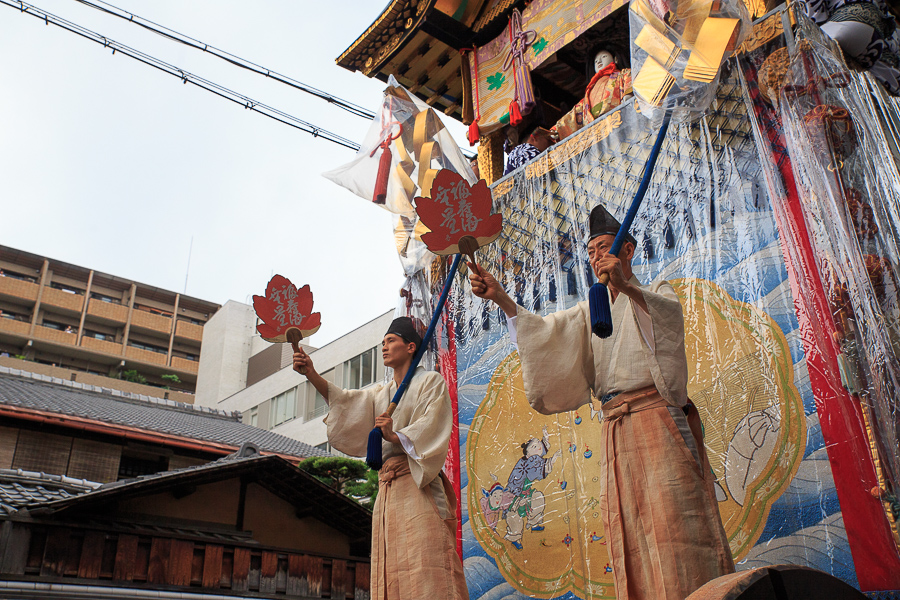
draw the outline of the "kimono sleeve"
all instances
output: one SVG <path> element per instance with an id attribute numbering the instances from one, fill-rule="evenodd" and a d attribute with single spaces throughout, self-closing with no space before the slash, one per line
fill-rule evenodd
<path id="1" fill-rule="evenodd" d="M 366 456 L 368 436 L 374 426 L 376 411 L 376 399 L 384 394 L 384 386 L 380 385 L 365 390 L 345 390 L 329 382 L 328 389 L 328 399 L 329 409 L 324 421 L 327 426 L 327 436 L 330 444 L 339 451 L 351 456 Z"/>
<path id="2" fill-rule="evenodd" d="M 411 475 L 419 488 L 424 488 L 439 475 L 446 459 L 453 420 L 450 396 L 443 378 L 437 372 L 428 372 L 422 374 L 422 380 L 417 390 L 417 405 L 410 423 L 397 431 L 406 436 L 413 444 L 418 460 L 408 456 Z"/>
<path id="3" fill-rule="evenodd" d="M 590 327 L 584 313 L 586 308 L 580 305 L 542 317 L 518 306 L 516 324 L 518 345 L 526 397 L 533 408 L 543 414 L 553 414 L 573 410 L 589 402 L 594 378 L 594 361 L 590 338 Z"/>
<path id="4" fill-rule="evenodd" d="M 667 281 L 662 281 L 642 290 L 652 324 L 655 353 L 650 359 L 650 369 L 660 394 L 669 402 L 676 406 L 683 406 L 687 401 L 687 391 L 688 372 L 685 350 L 685 332 L 683 310 L 674 288 Z"/>

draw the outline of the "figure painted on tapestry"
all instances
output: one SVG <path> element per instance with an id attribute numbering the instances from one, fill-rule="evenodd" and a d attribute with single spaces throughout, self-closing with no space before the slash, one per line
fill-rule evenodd
<path id="1" fill-rule="evenodd" d="M 499 520 L 503 517 L 503 513 L 509 505 L 512 497 L 508 494 L 500 483 L 495 481 L 493 485 L 487 490 L 482 487 L 482 496 L 480 503 L 485 520 L 491 529 L 495 532 Z"/>
<path id="2" fill-rule="evenodd" d="M 515 548 L 521 550 L 524 528 L 528 527 L 531 531 L 542 531 L 545 506 L 544 494 L 533 486 L 534 482 L 545 479 L 551 472 L 555 463 L 561 457 L 561 449 L 550 457 L 545 458 L 550 449 L 549 436 L 545 426 L 542 439 L 533 438 L 522 444 L 523 457 L 518 461 L 511 471 L 506 489 L 511 501 L 506 511 L 507 532 L 505 536 Z"/>

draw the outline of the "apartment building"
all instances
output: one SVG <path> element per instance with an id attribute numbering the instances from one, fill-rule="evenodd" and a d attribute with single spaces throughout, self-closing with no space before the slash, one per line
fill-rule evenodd
<path id="1" fill-rule="evenodd" d="M 0 245 L 0 362 L 11 363 L 16 358 L 56 368 L 52 375 L 119 390 L 118 377 L 124 372 L 136 371 L 139 376 L 132 379 L 188 393 L 178 395 L 177 400 L 189 403 L 196 384 L 204 325 L 219 308 L 217 304 L 86 268 Z M 7 364 L 15 368 L 24 368 L 18 364 Z M 58 369 L 68 370 L 64 377 Z"/>
<path id="2" fill-rule="evenodd" d="M 255 333 L 256 317 L 252 307 L 230 300 L 205 326 L 195 404 L 227 411 L 241 411 L 245 423 L 298 440 L 322 450 L 332 451 L 327 442 L 326 426 L 323 421 L 327 408 L 324 399 L 307 380 L 292 369 L 292 350 L 290 344 L 268 344 Z M 345 389 L 359 389 L 383 381 L 386 376 L 380 353 L 381 341 L 394 316 L 392 310 L 320 348 L 305 345 L 319 373 L 326 379 Z"/>

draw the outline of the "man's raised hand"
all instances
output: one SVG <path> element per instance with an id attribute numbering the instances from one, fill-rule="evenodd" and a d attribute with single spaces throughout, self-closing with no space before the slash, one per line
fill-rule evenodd
<path id="1" fill-rule="evenodd" d="M 296 372 L 301 373 L 301 369 L 306 369 L 305 375 L 309 378 L 309 373 L 315 373 L 315 371 L 312 360 L 301 347 L 299 352 L 293 353 L 293 368 Z"/>
<path id="2" fill-rule="evenodd" d="M 467 262 L 469 270 L 469 279 L 473 294 L 480 298 L 492 301 L 500 307 L 508 316 L 513 317 L 517 315 L 517 308 L 515 303 L 509 296 L 504 289 L 493 275 L 481 266 L 471 262 Z"/>

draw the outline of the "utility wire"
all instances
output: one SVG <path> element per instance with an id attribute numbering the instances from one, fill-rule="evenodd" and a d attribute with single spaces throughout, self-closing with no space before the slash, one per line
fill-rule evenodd
<path id="1" fill-rule="evenodd" d="M 267 77 L 322 99 L 352 114 L 370 120 L 375 118 L 375 113 L 355 104 L 281 74 L 191 37 L 117 7 L 102 0 L 75 0 L 75 1 L 97 10 L 117 17 L 135 24 L 156 34 L 171 40 L 212 55 L 233 65 Z"/>
<path id="2" fill-rule="evenodd" d="M 356 151 L 360 150 L 360 144 L 324 129 L 213 82 L 192 74 L 152 56 L 117 42 L 74 23 L 66 20 L 20 0 L 0 0 L 0 3 L 42 20 L 47 25 L 51 24 L 112 49 L 113 54 L 118 52 L 161 71 L 177 77 L 185 84 L 189 83 L 284 124 Z"/>
<path id="3" fill-rule="evenodd" d="M 74 0 L 98 11 L 126 20 L 163 37 L 209 54 L 236 66 L 264 76 L 310 94 L 326 101 L 352 114 L 370 120 L 375 118 L 375 113 L 358 105 L 342 99 L 289 77 L 215 47 L 165 26 L 115 6 L 102 0 Z M 462 154 L 471 160 L 476 156 L 460 147 Z"/>

